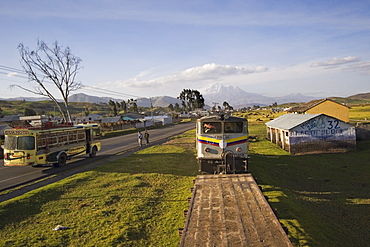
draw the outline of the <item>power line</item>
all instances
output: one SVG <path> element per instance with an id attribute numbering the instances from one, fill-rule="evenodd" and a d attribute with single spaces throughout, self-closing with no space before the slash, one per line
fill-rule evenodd
<path id="1" fill-rule="evenodd" d="M 12 77 L 23 78 L 28 79 L 28 77 L 22 76 L 16 74 L 14 75 L 9 76 Z M 0 72 L 0 74 L 7 75 L 8 77 L 9 73 L 1 72 Z"/>
<path id="2" fill-rule="evenodd" d="M 118 92 L 106 89 L 101 88 L 94 86 L 84 86 L 83 88 L 84 90 L 88 90 L 98 92 L 113 94 L 120 96 L 130 97 L 139 98 L 144 98 L 146 97 L 134 95 L 123 93 Z"/>
<path id="3" fill-rule="evenodd" d="M 115 95 L 120 97 L 137 98 L 142 98 L 145 100 L 151 100 L 147 98 L 147 97 L 129 94 L 119 92 L 101 88 L 94 86 L 87 86 L 83 85 L 82 90 L 85 90 L 94 92 L 107 94 L 111 96 L 111 95 Z M 0 70 L 7 71 L 8 73 L 0 71 L 0 74 L 7 75 L 9 75 L 9 72 L 18 73 L 26 75 L 28 74 L 25 71 L 18 69 L 2 65 L 0 65 Z M 15 74 L 14 74 L 10 76 L 13 77 L 26 79 L 30 79 L 29 78 L 21 75 Z M 0 78 L 0 80 L 14 82 L 18 82 L 13 80 L 5 79 Z M 53 83 L 50 81 L 45 81 L 45 82 L 49 83 Z"/>
<path id="4" fill-rule="evenodd" d="M 19 69 L 13 68 L 6 66 L 0 65 L 0 69 L 6 70 L 7 71 L 19 73 L 24 74 L 28 74 L 24 71 Z"/>

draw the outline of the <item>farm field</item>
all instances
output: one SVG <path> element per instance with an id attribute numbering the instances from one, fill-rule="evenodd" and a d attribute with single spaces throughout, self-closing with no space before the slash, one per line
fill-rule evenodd
<path id="1" fill-rule="evenodd" d="M 190 189 L 197 174 L 197 166 L 195 156 L 195 130 L 174 138 L 165 144 L 144 149 L 128 157 L 107 164 L 85 173 L 81 173 L 0 204 L 0 246 L 178 246 L 180 239 L 177 229 L 184 226 L 183 210 L 188 208 L 187 198 L 191 196 Z M 359 141 L 357 150 L 349 153 L 293 156 L 264 139 L 266 131 L 263 122 L 270 118 L 270 113 L 266 112 L 259 115 L 251 115 L 250 135 L 256 136 L 256 140 L 250 143 L 250 171 L 263 188 L 264 194 L 268 196 L 272 207 L 277 209 L 278 218 L 289 230 L 289 236 L 294 246 L 367 246 L 370 240 L 368 232 L 370 219 L 370 168 L 368 164 L 370 157 L 370 141 Z M 68 228 L 64 230 L 52 231 L 58 224 Z"/>

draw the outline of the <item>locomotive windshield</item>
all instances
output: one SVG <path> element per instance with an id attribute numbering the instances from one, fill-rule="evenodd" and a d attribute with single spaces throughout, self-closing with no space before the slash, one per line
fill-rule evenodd
<path id="1" fill-rule="evenodd" d="M 243 131 L 243 122 L 225 122 L 224 128 L 224 132 L 227 133 L 242 133 Z"/>
<path id="2" fill-rule="evenodd" d="M 222 127 L 222 123 L 220 122 L 204 122 L 203 125 L 203 132 L 206 133 L 213 133 L 217 134 L 224 133 L 242 133 L 243 131 L 243 122 L 225 122 L 223 128 Z"/>
<path id="3" fill-rule="evenodd" d="M 221 124 L 221 122 L 204 122 L 203 127 L 204 134 L 205 133 L 221 133 L 222 129 Z"/>

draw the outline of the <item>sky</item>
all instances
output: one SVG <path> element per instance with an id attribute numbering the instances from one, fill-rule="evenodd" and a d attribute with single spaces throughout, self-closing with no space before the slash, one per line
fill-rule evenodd
<path id="1" fill-rule="evenodd" d="M 63 48 L 69 47 L 73 55 L 82 59 L 81 67 L 76 79 L 85 86 L 74 93 L 83 93 L 91 95 L 123 99 L 142 97 L 168 96 L 177 97 L 184 88 L 201 91 L 208 85 L 215 83 L 236 86 L 247 92 L 261 94 L 265 96 L 282 96 L 299 93 L 315 97 L 347 97 L 355 94 L 370 92 L 370 1 L 294 0 L 196 0 L 158 0 L 154 1 L 134 0 L 52 0 L 0 0 L 0 82 L 2 87 L 0 98 L 9 98 L 22 96 L 33 97 L 38 96 L 10 86 L 15 84 L 32 89 L 36 84 L 29 82 L 22 70 L 18 45 L 22 44 L 32 50 L 36 50 L 38 39 L 51 46 L 56 42 Z"/>

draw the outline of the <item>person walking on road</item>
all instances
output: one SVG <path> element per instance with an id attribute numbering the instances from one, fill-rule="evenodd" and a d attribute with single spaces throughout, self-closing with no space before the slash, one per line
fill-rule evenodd
<path id="1" fill-rule="evenodd" d="M 150 144 L 149 143 L 149 134 L 147 130 L 145 130 L 144 136 L 146 140 L 146 145 Z"/>
<path id="2" fill-rule="evenodd" d="M 143 136 L 141 132 L 139 130 L 138 132 L 138 143 L 141 148 L 142 146 L 142 142 Z"/>

